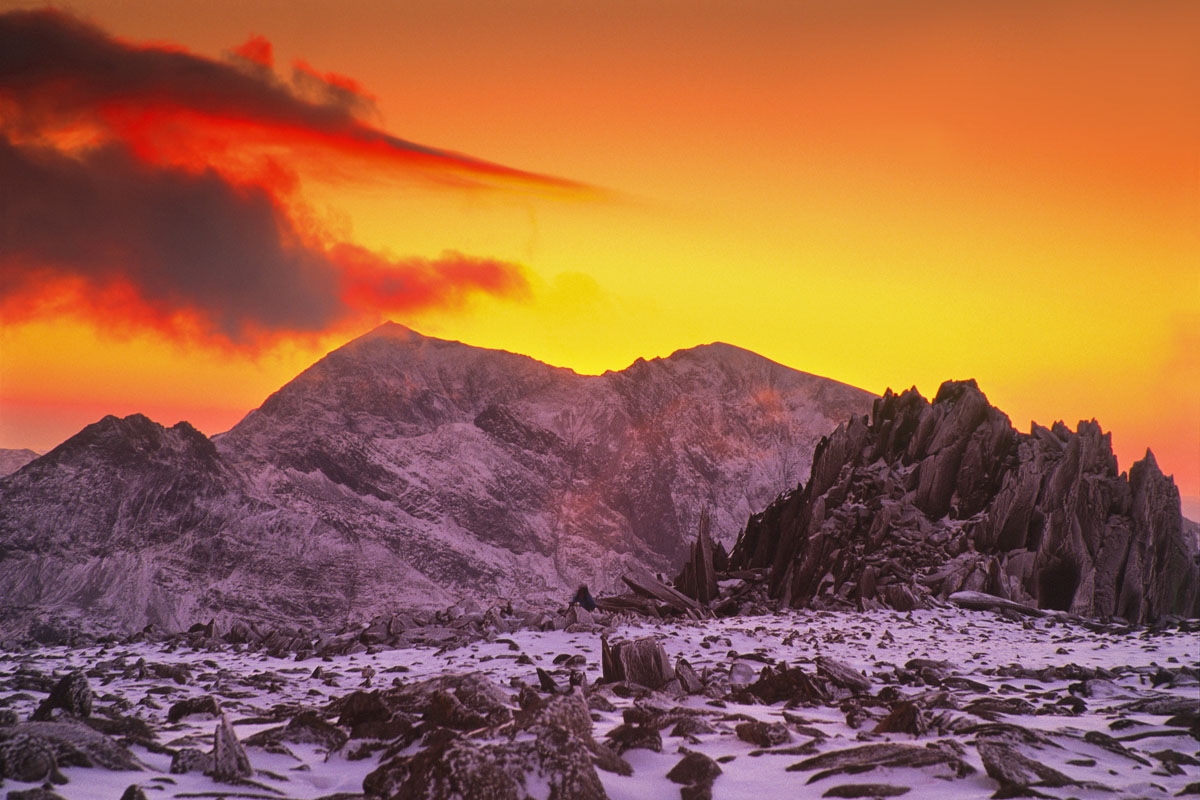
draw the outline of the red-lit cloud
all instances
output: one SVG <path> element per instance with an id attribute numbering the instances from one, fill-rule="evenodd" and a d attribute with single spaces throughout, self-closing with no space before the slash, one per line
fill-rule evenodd
<path id="1" fill-rule="evenodd" d="M 289 83 L 275 75 L 271 44 L 254 36 L 222 62 L 163 46 L 134 46 L 54 10 L 0 14 L 0 310 L 10 320 L 50 311 L 83 313 L 96 319 L 251 346 L 285 333 L 321 332 L 358 317 L 458 305 L 474 292 L 518 299 L 529 292 L 524 272 L 518 265 L 448 253 L 435 260 L 385 257 L 333 238 L 307 220 L 301 225 L 289 212 L 300 178 L 288 164 L 317 154 L 341 163 L 416 173 L 453 186 L 568 191 L 577 185 L 399 139 L 361 120 L 374 107 L 371 96 L 353 80 L 297 63 Z"/>
<path id="2" fill-rule="evenodd" d="M 235 55 L 267 69 L 273 69 L 274 63 L 273 47 L 269 40 L 260 35 L 252 35 L 247 41 L 231 51 Z"/>
<path id="3" fill-rule="evenodd" d="M 349 243 L 325 245 L 302 234 L 267 188 L 233 185 L 213 170 L 199 174 L 145 164 L 125 149 L 113 145 L 73 157 L 50 149 L 13 145 L 0 138 L 0 308 L 8 320 L 52 310 L 82 311 L 99 318 L 214 338 L 238 345 L 253 345 L 279 333 L 325 331 L 360 314 L 379 314 L 458 305 L 473 292 L 520 298 L 529 290 L 520 266 L 450 253 L 436 260 L 386 258 Z"/>
<path id="4" fill-rule="evenodd" d="M 379 166 L 416 171 L 435 179 L 445 178 L 458 185 L 519 185 L 535 189 L 583 189 L 572 181 L 536 174 L 402 139 L 360 120 L 355 114 L 371 104 L 370 98 L 352 79 L 321 73 L 300 62 L 289 84 L 269 69 L 273 60 L 269 42 L 257 36 L 235 51 L 236 60 L 226 63 L 165 46 L 138 46 L 113 38 L 98 28 L 53 10 L 11 12 L 0 15 L 0 118 L 11 135 L 90 135 L 124 141 L 143 158 L 195 167 L 194 161 L 183 156 L 198 137 L 209 148 L 222 138 L 227 149 L 269 140 L 274 146 L 310 148 L 369 160 Z"/>

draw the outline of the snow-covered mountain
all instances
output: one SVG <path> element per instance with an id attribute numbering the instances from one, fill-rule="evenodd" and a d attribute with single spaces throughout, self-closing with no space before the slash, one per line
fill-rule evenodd
<path id="1" fill-rule="evenodd" d="M 630 562 L 664 570 L 676 567 L 702 508 L 710 508 L 715 536 L 730 542 L 746 518 L 808 473 L 814 445 L 840 421 L 870 409 L 872 394 L 798 371 L 724 343 L 697 347 L 599 376 L 584 376 L 522 356 L 423 336 L 389 323 L 333 352 L 290 382 L 228 432 L 210 440 L 183 422 L 169 430 L 141 416 L 103 419 L 0 483 L 0 585 L 11 627 L 44 613 L 128 628 L 154 623 L 174 629 L 211 616 L 339 622 L 399 606 L 443 605 L 465 597 L 554 599 L 579 580 L 604 587 Z"/>

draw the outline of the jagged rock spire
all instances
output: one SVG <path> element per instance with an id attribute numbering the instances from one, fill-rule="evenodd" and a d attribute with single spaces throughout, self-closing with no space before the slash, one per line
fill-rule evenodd
<path id="1" fill-rule="evenodd" d="M 898 395 L 889 391 L 874 404 L 871 419 L 854 416 L 817 446 L 809 482 L 802 490 L 783 495 L 761 514 L 752 517 L 730 556 L 732 568 L 771 567 L 771 595 L 790 605 L 822 604 L 869 607 L 880 604 L 903 609 L 961 590 L 983 591 L 1009 599 L 1084 615 L 1147 621 L 1169 614 L 1200 617 L 1200 577 L 1195 542 L 1183 533 L 1178 490 L 1149 455 L 1120 475 L 1109 437 L 1094 420 L 1080 422 L 1075 432 L 1059 421 L 1049 429 L 1034 424 L 1029 435 L 1016 432 L 1005 415 L 990 405 L 974 381 L 944 383 L 931 404 L 912 388 Z"/>

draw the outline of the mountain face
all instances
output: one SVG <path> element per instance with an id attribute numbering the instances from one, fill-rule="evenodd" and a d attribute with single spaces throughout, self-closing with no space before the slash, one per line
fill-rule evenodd
<path id="1" fill-rule="evenodd" d="M 38 453 L 29 449 L 6 449 L 0 448 L 0 477 L 10 474 L 16 471 L 38 457 Z"/>
<path id="2" fill-rule="evenodd" d="M 1120 475 L 1109 437 L 1095 421 L 1080 423 L 1074 433 L 1060 422 L 1048 429 L 1034 424 L 1030 434 L 1018 433 L 972 381 L 944 383 L 931 404 L 912 389 L 897 396 L 889 391 L 874 403 L 871 419 L 854 416 L 817 447 L 808 484 L 781 497 L 750 521 L 730 556 L 731 569 L 768 568 L 771 595 L 790 605 L 885 606 L 906 610 L 958 591 L 979 591 L 1024 603 L 1095 617 L 1117 616 L 1140 623 L 1167 615 L 1200 616 L 1200 570 L 1195 533 L 1183 524 L 1177 487 L 1160 471 L 1151 453 Z"/>
<path id="3" fill-rule="evenodd" d="M 12 625 L 42 613 L 76 617 L 130 630 L 151 623 L 174 629 L 211 616 L 341 623 L 400 606 L 443 605 L 465 598 L 559 600 L 580 580 L 604 588 L 631 562 L 665 570 L 676 565 L 703 509 L 710 509 L 714 537 L 730 542 L 744 519 L 807 471 L 815 443 L 840 419 L 867 410 L 873 396 L 849 386 L 793 370 L 727 344 L 706 345 L 597 376 L 584 376 L 521 356 L 422 336 L 390 323 L 331 353 L 289 383 L 225 434 L 208 439 L 183 422 L 169 430 L 141 416 L 103 419 L 0 483 L 0 588 Z"/>

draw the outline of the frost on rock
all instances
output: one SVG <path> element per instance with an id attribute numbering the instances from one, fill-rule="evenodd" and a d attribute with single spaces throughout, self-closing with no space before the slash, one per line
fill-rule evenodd
<path id="1" fill-rule="evenodd" d="M 1017 612 L 1030 606 L 1085 616 L 1148 622 L 1166 616 L 1200 617 L 1200 565 L 1195 538 L 1183 528 L 1178 490 L 1150 455 L 1119 474 L 1110 438 L 1095 421 L 1080 423 L 1074 432 L 1060 422 L 1048 429 L 1034 424 L 1029 434 L 1018 433 L 972 381 L 944 383 L 931 403 L 911 389 L 897 395 L 889 391 L 874 404 L 871 418 L 856 416 L 824 438 L 816 449 L 808 484 L 781 497 L 749 521 L 729 558 L 731 571 L 765 570 L 770 597 L 787 605 L 869 609 L 883 606 L 905 611 L 949 596 L 977 604 L 984 593 Z"/>
<path id="2" fill-rule="evenodd" d="M 1183 797 L 1200 778 L 1200 710 L 1193 621 L 1161 621 L 1152 626 L 1104 625 L 1063 615 L 1030 616 L 944 607 L 907 612 L 782 610 L 757 616 L 659 619 L 596 611 L 595 630 L 542 624 L 469 639 L 418 636 L 420 617 L 404 629 L 411 643 L 338 654 L 275 653 L 271 636 L 248 645 L 209 638 L 206 632 L 0 652 L 0 773 L 18 792 L 50 778 L 65 800 L 120 797 L 132 783 L 178 796 L 331 797 L 509 798 L 727 798 L 743 800 L 772 796 L 992 798 L 998 796 Z M 656 689 L 633 681 L 604 682 L 604 636 L 611 642 L 646 643 L 653 663 L 679 675 L 686 663 L 700 683 L 691 694 L 676 677 Z M 90 717 L 26 721 L 65 675 L 83 671 L 97 688 Z M 140 733 L 108 737 L 88 725 L 132 727 L 138 721 Z M 478 613 L 509 626 L 515 615 Z M 540 669 L 553 686 L 541 691 Z"/>
<path id="3" fill-rule="evenodd" d="M 597 376 L 584 376 L 522 356 L 426 337 L 390 323 L 329 354 L 276 392 L 229 431 L 210 440 L 185 422 L 167 429 L 140 415 L 104 418 L 0 482 L 0 596 L 21 613 L 0 617 L 0 633 L 36 634 L 42 641 L 65 641 L 58 619 L 135 632 L 149 625 L 172 631 L 213 620 L 219 630 L 252 623 L 331 625 L 403 609 L 442 607 L 471 597 L 557 604 L 583 582 L 607 592 L 631 565 L 663 572 L 677 568 L 703 509 L 710 509 L 713 547 L 730 543 L 748 516 L 805 475 L 815 444 L 841 418 L 868 410 L 870 393 L 804 373 L 727 345 L 706 345 Z"/>

